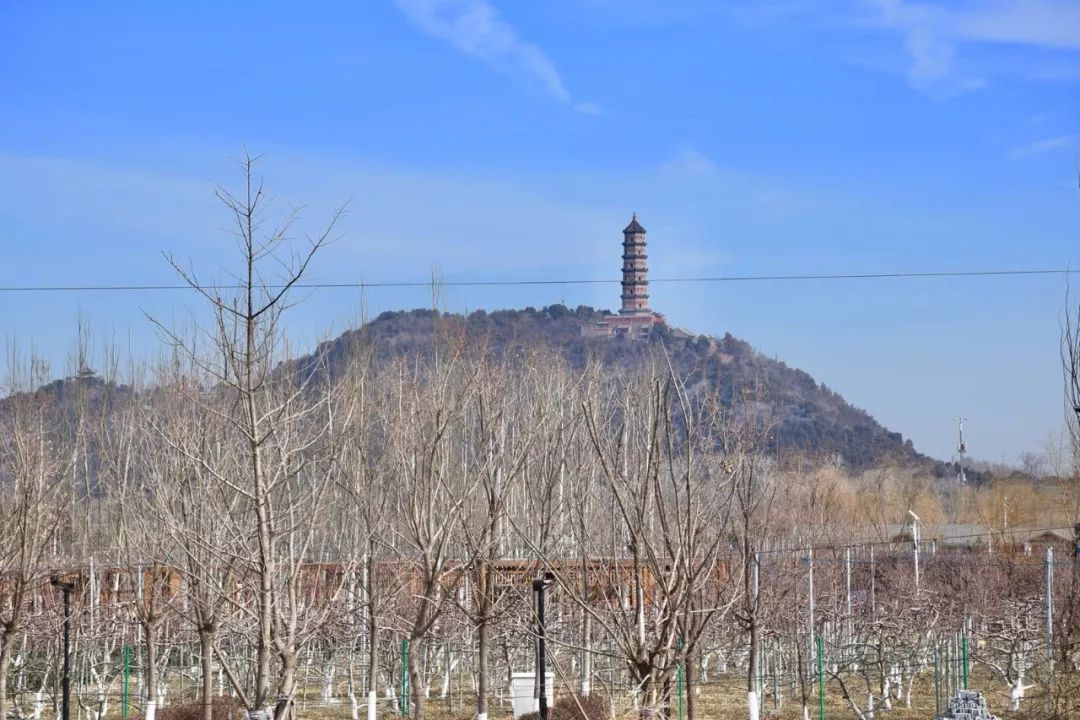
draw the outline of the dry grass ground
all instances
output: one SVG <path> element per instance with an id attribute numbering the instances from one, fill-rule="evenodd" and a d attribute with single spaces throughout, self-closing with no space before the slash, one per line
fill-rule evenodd
<path id="1" fill-rule="evenodd" d="M 747 717 L 745 687 L 742 678 L 730 676 L 715 680 L 700 688 L 696 698 L 696 717 L 700 720 L 743 720 Z M 912 708 L 895 703 L 891 710 L 878 709 L 874 720 L 932 720 L 935 716 L 935 701 L 932 677 L 918 684 L 912 695 Z M 452 710 L 445 699 L 432 698 L 425 704 L 425 715 L 433 720 L 473 720 L 473 698 L 469 696 L 460 697 L 455 693 Z M 1006 711 L 1008 699 L 1005 686 L 977 673 L 971 680 L 970 687 L 982 691 L 987 696 L 993 713 L 1003 720 L 1014 716 Z M 837 688 L 830 684 L 826 698 L 826 717 L 830 720 L 853 720 L 857 718 Z M 309 705 L 297 713 L 302 720 L 348 720 L 348 706 L 340 705 L 330 708 Z M 767 697 L 764 717 L 779 720 L 801 720 L 801 707 L 797 698 L 785 697 L 779 710 L 774 710 L 771 698 Z M 496 699 L 489 705 L 489 714 L 492 720 L 511 717 L 510 706 L 501 699 Z M 637 716 L 624 700 L 615 699 L 616 716 L 621 720 L 635 720 Z M 1037 690 L 1033 689 L 1023 708 L 1029 712 L 1038 707 Z M 818 720 L 817 695 L 811 701 L 811 719 Z M 380 717 L 390 719 L 396 717 L 384 704 L 380 709 Z M 673 699 L 672 718 L 678 718 L 678 708 Z M 865 707 L 865 697 L 859 700 Z"/>
<path id="2" fill-rule="evenodd" d="M 695 703 L 697 720 L 743 720 L 747 717 L 744 679 L 734 675 L 714 677 L 708 684 L 698 686 Z M 975 671 L 969 686 L 984 693 L 994 714 L 1003 720 L 1043 720 L 1046 716 L 1038 688 L 1030 689 L 1020 714 L 1009 713 L 1007 688 L 984 673 Z M 934 680 L 931 676 L 922 678 L 912 694 L 912 708 L 896 702 L 891 710 L 876 709 L 875 720 L 933 720 L 935 716 Z M 431 720 L 474 720 L 475 696 L 454 690 L 452 702 L 434 695 L 425 702 L 425 716 Z M 317 699 L 320 694 L 318 689 L 310 687 L 297 693 L 297 715 L 300 720 L 349 720 L 351 716 L 349 705 L 344 699 L 333 706 L 323 706 Z M 834 682 L 827 686 L 825 717 L 831 720 L 856 720 L 856 715 L 841 695 L 838 685 Z M 784 696 L 779 709 L 774 708 L 772 698 L 767 694 L 763 719 L 782 720 L 801 720 L 801 707 L 797 697 Z M 170 695 L 169 708 L 159 710 L 159 720 L 199 720 L 201 713 L 179 714 L 173 709 L 185 701 L 195 702 L 194 687 L 187 687 L 185 692 L 178 691 Z M 504 696 L 491 698 L 489 713 L 491 720 L 511 720 L 511 708 Z M 638 715 L 630 705 L 626 695 L 613 697 L 616 720 L 637 720 Z M 382 701 L 379 708 L 379 720 L 396 720 L 401 717 L 388 702 Z M 106 720 L 120 720 L 119 697 L 110 702 Z M 810 702 L 811 719 L 818 720 L 817 694 Z M 672 720 L 679 717 L 678 701 L 672 698 Z M 359 712 L 360 720 L 366 719 L 366 705 L 360 705 Z M 138 708 L 132 708 L 131 720 L 141 717 Z M 41 720 L 52 720 L 52 713 L 47 709 Z M 854 682 L 848 682 L 852 693 L 858 688 Z M 858 699 L 865 710 L 865 696 Z M 73 718 L 77 711 L 73 706 Z M 86 720 L 86 714 L 78 716 Z"/>

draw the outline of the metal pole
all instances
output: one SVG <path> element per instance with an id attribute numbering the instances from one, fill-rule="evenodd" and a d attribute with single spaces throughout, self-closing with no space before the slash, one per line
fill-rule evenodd
<path id="1" fill-rule="evenodd" d="M 959 437 L 958 442 L 959 468 L 958 481 L 962 484 L 966 483 L 966 477 L 964 465 L 966 449 L 966 444 L 963 438 L 963 423 L 966 417 L 958 417 L 958 424 Z"/>
<path id="2" fill-rule="evenodd" d="M 1045 573 L 1045 600 L 1047 659 L 1048 672 L 1047 677 L 1048 696 L 1050 698 L 1053 685 L 1054 667 L 1053 637 L 1053 546 L 1046 546 Z"/>
<path id="3" fill-rule="evenodd" d="M 819 692 L 819 720 L 825 720 L 825 686 L 823 674 L 823 639 L 819 636 L 817 639 L 817 664 Z"/>
<path id="4" fill-rule="evenodd" d="M 684 714 L 684 663 L 679 663 L 677 670 L 677 686 L 678 708 L 678 716 L 679 720 L 683 720 Z M 684 646 L 683 638 L 679 636 L 677 643 L 677 648 L 681 651 Z"/>
<path id="5" fill-rule="evenodd" d="M 401 715 L 407 715 L 409 711 L 408 690 L 408 640 L 403 638 L 401 646 L 401 689 L 400 710 Z"/>
<path id="6" fill-rule="evenodd" d="M 919 527 L 920 519 L 913 511 L 909 510 L 909 515 L 913 518 L 912 528 L 915 586 L 916 592 L 918 592 L 920 584 L 919 544 Z"/>
<path id="7" fill-rule="evenodd" d="M 70 632 L 71 616 L 70 597 L 75 587 L 73 583 L 61 581 L 58 576 L 52 576 L 49 583 L 62 591 L 63 597 L 64 622 L 63 627 L 63 658 L 61 690 L 62 703 L 61 710 L 62 720 L 70 720 Z"/>
<path id="8" fill-rule="evenodd" d="M 935 717 L 939 717 L 941 713 L 940 676 L 939 657 L 939 649 L 937 644 L 935 644 L 934 653 L 934 680 L 935 702 Z"/>
<path id="9" fill-rule="evenodd" d="M 781 660 L 781 651 L 779 637 L 773 640 L 772 665 L 772 681 L 773 707 L 774 711 L 779 711 L 779 676 L 782 671 Z"/>
<path id="10" fill-rule="evenodd" d="M 968 690 L 969 671 L 968 660 L 967 635 L 966 623 L 961 635 L 961 644 L 963 679 L 963 689 Z"/>
<path id="11" fill-rule="evenodd" d="M 538 578 L 533 581 L 533 588 L 536 594 L 537 630 L 538 643 L 537 660 L 539 715 L 541 720 L 548 720 L 549 714 L 546 677 L 546 629 L 544 616 L 545 612 L 545 590 L 554 580 L 554 576 L 550 573 L 546 573 L 544 578 Z"/>
<path id="12" fill-rule="evenodd" d="M 808 634 L 811 650 L 810 659 L 813 663 L 814 649 L 815 628 L 814 615 L 814 576 L 813 549 L 809 547 L 808 552 Z"/>
<path id="13" fill-rule="evenodd" d="M 71 589 L 70 584 L 65 584 L 63 588 L 64 620 L 64 655 L 62 689 L 62 720 L 70 720 L 70 624 L 71 620 L 70 605 L 70 599 Z"/>
<path id="14" fill-rule="evenodd" d="M 759 707 L 757 712 L 762 712 L 764 707 L 762 672 L 763 663 L 762 652 L 762 644 L 758 625 L 760 621 L 758 616 L 760 592 L 760 555 L 756 551 L 753 556 L 752 573 L 752 606 L 753 620 L 757 634 L 757 646 L 752 649 L 757 659 L 755 675 L 753 679 L 753 687 L 755 702 Z"/>
<path id="15" fill-rule="evenodd" d="M 123 720 L 127 720 L 129 713 L 130 689 L 131 645 L 123 645 L 123 669 L 122 692 L 122 716 Z"/>
<path id="16" fill-rule="evenodd" d="M 952 664 L 951 645 L 951 639 L 946 638 L 944 642 L 944 659 L 942 671 L 944 686 L 944 695 L 947 700 L 953 696 L 952 677 L 953 668 Z"/>

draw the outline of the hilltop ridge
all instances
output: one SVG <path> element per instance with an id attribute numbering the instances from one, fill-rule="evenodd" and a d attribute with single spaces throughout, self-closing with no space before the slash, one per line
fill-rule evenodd
<path id="1" fill-rule="evenodd" d="M 611 368 L 629 368 L 647 361 L 660 346 L 667 354 L 674 370 L 692 389 L 704 387 L 719 391 L 724 402 L 729 404 L 736 391 L 759 386 L 764 401 L 770 404 L 775 424 L 774 441 L 776 451 L 820 457 L 839 456 L 850 470 L 859 471 L 884 464 L 917 467 L 942 477 L 950 475 L 949 466 L 919 453 L 900 433 L 888 430 L 864 410 L 849 404 L 840 394 L 814 380 L 808 373 L 761 354 L 745 341 L 726 333 L 722 338 L 694 334 L 659 323 L 642 337 L 584 337 L 582 329 L 611 314 L 582 305 L 573 310 L 559 304 L 539 309 L 530 307 L 518 310 L 475 311 L 465 315 L 422 310 L 384 312 L 357 330 L 350 331 L 322 346 L 332 367 L 341 363 L 359 338 L 374 351 L 376 363 L 431 352 L 438 319 L 440 330 L 451 328 L 473 341 L 486 343 L 494 355 L 543 346 L 557 352 L 574 368 L 582 369 L 590 357 Z"/>

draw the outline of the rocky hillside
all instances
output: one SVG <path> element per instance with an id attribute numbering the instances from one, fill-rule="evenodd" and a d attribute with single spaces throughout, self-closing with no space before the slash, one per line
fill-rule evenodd
<path id="1" fill-rule="evenodd" d="M 702 384 L 720 391 L 726 403 L 742 389 L 758 388 L 773 408 L 776 448 L 783 453 L 799 453 L 819 457 L 840 455 L 848 469 L 859 470 L 886 463 L 921 467 L 942 476 L 952 474 L 946 466 L 918 453 L 902 435 L 884 428 L 868 413 L 847 403 L 840 395 L 815 381 L 809 374 L 760 354 L 744 341 L 728 335 L 721 338 L 695 336 L 665 327 L 658 328 L 645 340 L 582 337 L 581 327 L 602 317 L 602 313 L 586 306 L 573 310 L 557 305 L 538 310 L 531 308 L 490 312 L 478 311 L 465 316 L 436 313 L 429 310 L 384 313 L 359 330 L 347 333 L 323 347 L 331 359 L 331 367 L 339 365 L 361 334 L 365 345 L 374 347 L 377 360 L 384 362 L 396 357 L 431 352 L 435 329 L 460 334 L 477 343 L 487 343 L 499 355 L 543 344 L 562 354 L 572 366 L 582 367 L 590 356 L 611 367 L 629 367 L 649 360 L 661 348 L 667 352 L 677 373 L 691 385 Z"/>
<path id="2" fill-rule="evenodd" d="M 465 316 L 422 310 L 386 312 L 372 321 L 323 345 L 320 349 L 329 359 L 330 371 L 343 366 L 349 353 L 360 346 L 374 349 L 376 362 L 384 363 L 400 357 L 421 356 L 433 352 L 437 330 L 443 336 L 458 337 L 503 357 L 542 347 L 562 355 L 571 366 L 581 369 L 591 358 L 611 368 L 633 368 L 666 354 L 677 374 L 694 390 L 718 391 L 726 403 L 745 389 L 757 392 L 772 408 L 774 450 L 782 454 L 823 458 L 840 456 L 848 469 L 858 471 L 888 463 L 923 470 L 941 477 L 955 477 L 955 469 L 918 453 L 911 442 L 881 426 L 869 413 L 853 406 L 806 373 L 758 353 L 747 342 L 728 335 L 721 338 L 690 334 L 665 327 L 655 328 L 647 339 L 582 337 L 581 327 L 597 321 L 604 313 L 584 306 L 573 310 L 557 305 L 541 309 L 478 311 Z M 87 404 L 98 414 L 100 405 L 130 393 L 131 388 L 114 386 L 89 373 L 83 377 L 55 381 L 36 391 L 50 396 L 66 418 L 73 413 L 76 405 Z M 0 399 L 0 416 L 6 412 L 11 398 Z M 967 476 L 977 483 L 983 474 L 973 470 Z"/>

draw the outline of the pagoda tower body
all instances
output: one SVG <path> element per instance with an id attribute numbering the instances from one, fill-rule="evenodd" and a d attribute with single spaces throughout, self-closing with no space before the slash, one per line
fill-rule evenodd
<path id="1" fill-rule="evenodd" d="M 621 315 L 650 315 L 648 288 L 648 273 L 646 247 L 646 230 L 638 221 L 635 213 L 630 223 L 623 231 L 622 276 Z"/>
<path id="2" fill-rule="evenodd" d="M 608 314 L 593 323 L 582 327 L 582 334 L 587 337 L 600 337 L 620 335 L 635 337 L 647 337 L 654 326 L 666 324 L 664 316 L 653 311 L 649 304 L 648 275 L 646 244 L 646 231 L 634 215 L 629 224 L 623 231 L 622 254 L 621 306 L 618 314 Z"/>

